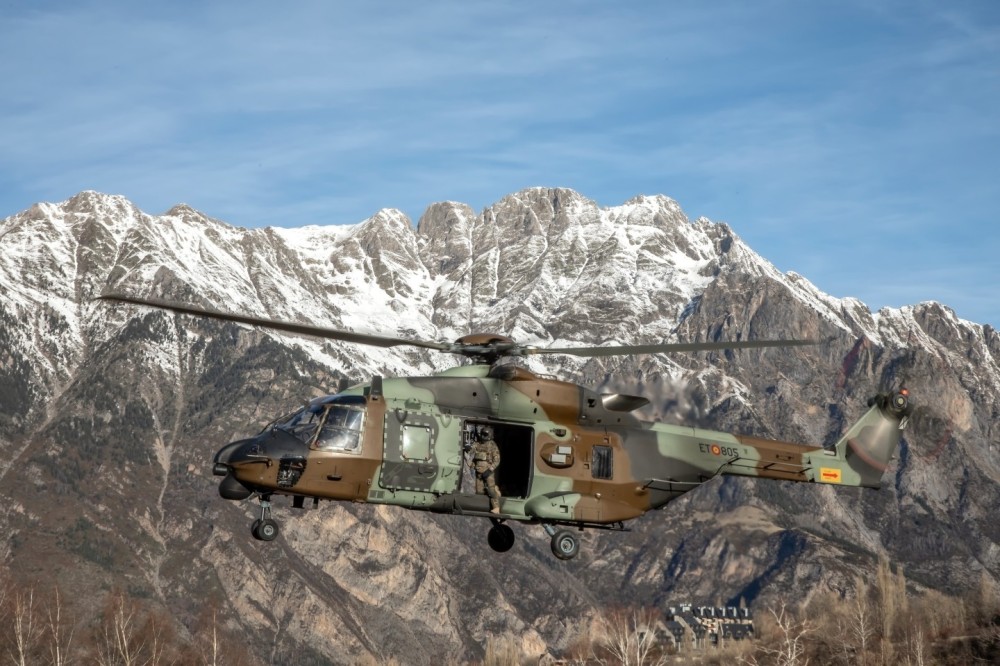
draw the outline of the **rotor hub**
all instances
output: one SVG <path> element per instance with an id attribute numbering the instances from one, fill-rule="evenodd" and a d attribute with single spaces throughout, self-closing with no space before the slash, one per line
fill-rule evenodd
<path id="1" fill-rule="evenodd" d="M 493 333 L 476 333 L 463 336 L 456 340 L 451 351 L 469 358 L 476 362 L 486 363 L 491 365 L 495 363 L 501 358 L 508 356 L 518 356 L 523 355 L 523 346 L 518 344 L 510 337 Z"/>

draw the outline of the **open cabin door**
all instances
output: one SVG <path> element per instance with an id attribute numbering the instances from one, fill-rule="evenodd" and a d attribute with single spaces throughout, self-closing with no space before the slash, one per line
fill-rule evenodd
<path id="1" fill-rule="evenodd" d="M 526 425 L 505 423 L 494 421 L 478 421 L 468 420 L 463 430 L 463 440 L 466 448 L 472 444 L 479 428 L 484 425 L 491 425 L 494 431 L 494 439 L 500 453 L 500 462 L 496 472 L 496 482 L 502 498 L 524 498 L 528 496 L 534 467 L 533 458 L 534 429 Z M 464 494 L 476 494 L 475 476 L 467 463 L 460 491 Z"/>

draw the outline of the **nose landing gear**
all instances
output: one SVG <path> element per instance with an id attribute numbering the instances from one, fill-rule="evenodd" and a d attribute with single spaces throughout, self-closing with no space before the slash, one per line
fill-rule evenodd
<path id="1" fill-rule="evenodd" d="M 270 495 L 260 495 L 261 510 L 261 514 L 260 518 L 254 521 L 251 528 L 251 534 L 255 539 L 263 541 L 273 541 L 279 534 L 278 522 L 271 518 L 271 508 Z"/>

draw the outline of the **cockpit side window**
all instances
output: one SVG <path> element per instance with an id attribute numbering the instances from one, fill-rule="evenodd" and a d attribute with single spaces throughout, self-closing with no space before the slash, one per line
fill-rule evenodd
<path id="1" fill-rule="evenodd" d="M 308 409 L 301 409 L 288 417 L 275 424 L 275 427 L 291 434 L 304 443 L 308 443 L 315 437 L 321 418 L 321 414 Z"/>
<path id="2" fill-rule="evenodd" d="M 360 449 L 361 434 L 364 420 L 364 409 L 358 406 L 339 405 L 335 404 L 328 406 L 325 411 L 323 423 L 311 447 L 319 450 L 358 453 Z"/>

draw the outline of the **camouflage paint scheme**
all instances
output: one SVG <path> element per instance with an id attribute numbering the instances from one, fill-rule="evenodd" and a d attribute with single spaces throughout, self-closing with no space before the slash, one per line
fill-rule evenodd
<path id="1" fill-rule="evenodd" d="M 750 340 L 556 348 L 526 347 L 503 335 L 484 333 L 466 335 L 453 343 L 399 338 L 281 321 L 120 294 L 102 294 L 101 300 L 139 305 L 310 336 L 381 347 L 409 346 L 462 355 L 474 362 L 429 377 L 380 379 L 313 400 L 307 407 L 272 424 L 255 437 L 230 443 L 216 454 L 212 473 L 221 476 L 220 496 L 239 501 L 256 494 L 261 501 L 261 516 L 251 528 L 254 537 L 268 542 L 278 535 L 278 525 L 269 515 L 272 494 L 292 495 L 295 508 L 304 508 L 306 498 L 378 503 L 443 513 L 488 517 L 494 525 L 488 536 L 490 546 L 501 553 L 511 548 L 515 536 L 506 521 L 540 522 L 550 534 L 553 553 L 562 560 L 576 556 L 580 543 L 570 530 L 555 531 L 554 525 L 624 529 L 623 522 L 660 507 L 719 473 L 877 488 L 900 440 L 909 411 L 905 391 L 873 398 L 870 410 L 830 449 L 638 420 L 631 412 L 649 402 L 638 396 L 597 393 L 582 386 L 536 375 L 514 365 L 498 363 L 502 358 L 544 354 L 566 354 L 585 357 L 814 345 L 816 340 Z M 490 425 L 502 458 L 495 476 L 502 498 L 499 517 L 489 513 L 489 500 L 466 483 L 465 453 L 480 427 Z"/>
<path id="2" fill-rule="evenodd" d="M 365 406 L 361 445 L 356 453 L 323 451 L 269 428 L 254 438 L 230 444 L 216 455 L 216 473 L 229 472 L 220 489 L 224 497 L 241 500 L 253 492 L 385 504 L 446 513 L 489 516 L 488 498 L 463 485 L 463 445 L 476 425 L 493 424 L 503 457 L 497 473 L 503 498 L 502 519 L 581 527 L 620 527 L 620 523 L 659 507 L 720 473 L 876 488 L 898 444 L 908 410 L 905 395 L 881 396 L 832 448 L 809 446 L 639 420 L 630 413 L 647 401 L 633 396 L 599 394 L 575 384 L 538 376 L 514 365 L 476 365 L 461 366 L 430 377 L 376 380 L 312 402 L 318 405 L 350 399 Z"/>

